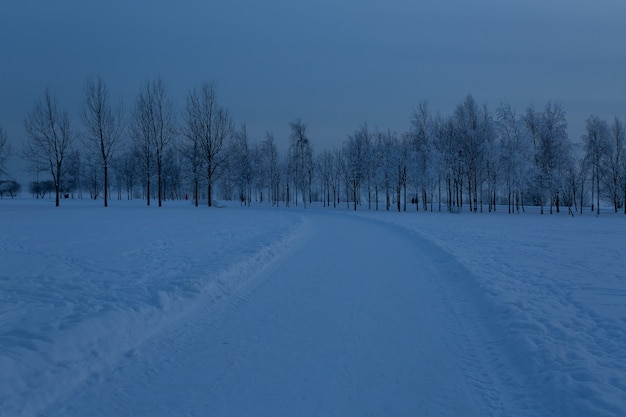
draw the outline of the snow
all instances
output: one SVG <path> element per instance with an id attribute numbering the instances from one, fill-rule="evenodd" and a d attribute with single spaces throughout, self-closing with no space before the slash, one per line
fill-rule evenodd
<path id="1" fill-rule="evenodd" d="M 165 202 L 164 208 L 146 207 L 143 201 L 116 202 L 105 210 L 98 201 L 66 201 L 57 209 L 47 200 L 16 199 L 0 201 L 0 412 L 1 416 L 273 415 L 376 416 L 430 415 L 461 416 L 626 416 L 626 258 L 621 240 L 626 236 L 624 215 L 583 216 L 489 213 L 480 214 L 404 213 L 268 207 L 209 209 L 184 202 Z"/>
<path id="2" fill-rule="evenodd" d="M 437 245 L 468 269 L 472 286 L 480 290 L 475 301 L 482 305 L 482 316 L 500 350 L 506 354 L 517 374 L 511 382 L 513 387 L 534 386 L 555 415 L 615 416 L 626 415 L 626 327 L 626 257 L 623 240 L 626 235 L 626 220 L 623 215 L 608 212 L 599 217 L 587 213 L 581 216 L 541 216 L 537 214 L 511 215 L 501 213 L 481 215 L 464 214 L 459 216 L 430 213 L 410 216 L 395 213 L 388 216 L 365 214 L 410 229 Z"/>

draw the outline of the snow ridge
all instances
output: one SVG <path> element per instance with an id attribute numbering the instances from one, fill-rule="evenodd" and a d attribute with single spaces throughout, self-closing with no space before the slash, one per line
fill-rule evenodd
<path id="1" fill-rule="evenodd" d="M 122 359 L 137 355 L 142 342 L 165 331 L 200 304 L 228 299 L 245 287 L 255 285 L 254 278 L 307 236 L 307 221 L 295 213 L 264 213 L 261 221 L 254 215 L 247 217 L 239 210 L 179 213 L 192 207 L 182 206 L 173 209 L 152 213 L 148 220 L 144 211 L 112 210 L 103 215 L 82 207 L 80 211 L 68 208 L 52 214 L 53 221 L 42 219 L 30 228 L 15 231 L 0 239 L 0 251 L 6 254 L 8 275 L 0 273 L 0 416 L 39 416 L 48 405 L 69 395 L 73 389 L 86 380 L 99 377 L 99 373 Z M 126 246 L 122 240 L 102 243 L 102 247 L 113 248 L 105 256 L 98 253 L 100 245 L 92 235 L 100 230 L 90 230 L 90 216 L 111 217 L 99 224 L 119 230 L 108 231 L 107 236 L 138 233 L 132 246 Z M 20 228 L 33 221 L 27 210 L 13 211 L 3 217 L 3 226 Z M 67 233 L 66 226 L 71 219 L 80 224 L 81 232 L 59 240 L 53 245 L 40 235 Z M 155 232 L 145 226 L 150 222 L 159 221 L 163 217 L 163 227 Z M 189 235 L 198 229 L 207 230 L 205 239 Z M 120 222 L 120 216 L 133 216 Z M 143 241 L 143 246 L 134 246 Z"/>

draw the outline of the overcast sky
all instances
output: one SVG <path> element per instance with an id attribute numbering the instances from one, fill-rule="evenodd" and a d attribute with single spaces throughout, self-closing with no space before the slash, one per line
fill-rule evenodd
<path id="1" fill-rule="evenodd" d="M 626 2 L 622 0 L 471 0 L 358 0 L 222 0 L 149 0 L 4 0 L 0 6 L 0 122 L 17 148 L 24 136 L 23 121 L 37 97 L 48 85 L 69 112 L 75 115 L 85 81 L 89 75 L 99 75 L 107 82 L 114 96 L 121 96 L 129 109 L 142 82 L 160 75 L 179 106 L 189 89 L 206 81 L 216 81 L 220 101 L 229 109 L 237 123 L 245 122 L 252 140 L 261 140 L 267 130 L 273 131 L 279 143 L 287 144 L 288 122 L 298 117 L 305 121 L 316 150 L 337 146 L 362 122 L 385 129 L 406 131 L 414 106 L 426 99 L 433 110 L 449 115 L 468 93 L 493 111 L 505 99 L 521 113 L 530 103 L 541 109 L 549 99 L 561 102 L 568 114 L 570 138 L 576 142 L 583 133 L 585 119 L 592 113 L 608 119 L 618 116 L 626 120 Z"/>

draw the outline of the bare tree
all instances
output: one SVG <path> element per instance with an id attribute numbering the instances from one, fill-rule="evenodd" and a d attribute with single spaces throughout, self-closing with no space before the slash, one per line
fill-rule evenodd
<path id="1" fill-rule="evenodd" d="M 227 162 L 226 144 L 232 137 L 234 130 L 232 120 L 227 110 L 219 106 L 217 102 L 215 83 L 204 83 L 200 89 L 195 88 L 188 94 L 185 115 L 185 123 L 184 134 L 188 141 L 189 146 L 193 147 L 195 153 L 197 145 L 201 151 L 207 183 L 208 206 L 212 207 L 212 196 L 214 183 L 219 179 Z"/>
<path id="2" fill-rule="evenodd" d="M 260 144 L 260 172 L 266 179 L 266 183 L 269 189 L 269 199 L 272 203 L 272 205 L 278 205 L 280 198 L 279 192 L 280 184 L 280 159 L 278 151 L 274 141 L 273 133 L 267 132 L 265 140 Z"/>
<path id="3" fill-rule="evenodd" d="M 248 140 L 246 125 L 242 123 L 241 130 L 235 133 L 228 149 L 229 157 L 229 172 L 233 181 L 239 192 L 239 196 L 240 204 L 250 206 L 252 195 L 252 186 L 254 173 L 253 170 L 251 150 Z"/>
<path id="4" fill-rule="evenodd" d="M 130 126 L 130 131 L 133 144 L 133 149 L 132 153 L 138 155 L 140 162 L 139 164 L 144 183 L 144 189 L 148 207 L 151 201 L 151 184 L 152 176 L 153 146 L 154 126 L 152 122 L 152 107 L 151 98 L 147 86 L 141 89 L 138 94 L 132 114 Z"/>
<path id="5" fill-rule="evenodd" d="M 458 159 L 459 152 L 455 132 L 455 124 L 452 117 L 443 117 L 439 114 L 434 121 L 435 129 L 434 140 L 435 138 L 434 148 L 440 162 L 439 175 L 445 185 L 446 193 L 447 211 L 452 212 L 458 205 L 457 192 L 456 192 L 459 176 L 457 167 L 459 166 Z M 441 188 L 440 186 L 439 199 L 439 211 L 441 211 Z"/>
<path id="6" fill-rule="evenodd" d="M 305 209 L 306 205 L 307 194 L 306 196 L 307 187 L 310 183 L 309 173 L 313 166 L 313 152 L 311 144 L 306 132 L 306 125 L 299 118 L 288 124 L 291 129 L 289 153 L 289 159 L 295 186 L 296 204 L 297 206 L 297 200 L 298 188 L 300 191 Z"/>
<path id="7" fill-rule="evenodd" d="M 17 181 L 13 180 L 0 180 L 0 199 L 4 198 L 4 194 L 8 194 L 11 198 L 15 198 L 19 193 L 21 189 L 21 185 Z"/>
<path id="8" fill-rule="evenodd" d="M 367 146 L 365 143 L 368 139 L 368 132 L 365 124 L 360 129 L 349 135 L 343 145 L 343 149 L 345 157 L 346 171 L 345 182 L 350 191 L 354 210 L 357 210 L 357 206 L 360 205 L 361 198 L 360 193 L 362 183 L 367 174 L 366 170 Z"/>
<path id="9" fill-rule="evenodd" d="M 36 166 L 47 166 L 53 179 L 55 191 L 55 205 L 60 206 L 60 192 L 64 166 L 63 164 L 66 154 L 69 150 L 73 140 L 73 136 L 70 127 L 70 121 L 67 112 L 61 112 L 58 108 L 56 97 L 47 89 L 35 102 L 34 108 L 25 119 L 25 127 L 28 140 L 25 144 L 24 151 L 24 156 Z"/>
<path id="10" fill-rule="evenodd" d="M 204 160 L 202 147 L 203 131 L 207 129 L 206 125 L 201 123 L 200 100 L 200 96 L 196 89 L 188 94 L 185 108 L 183 113 L 184 125 L 182 130 L 184 139 L 182 146 L 183 153 L 188 163 L 188 168 L 190 172 L 193 189 L 193 198 L 195 206 L 198 207 L 200 186 L 204 168 L 203 165 Z"/>
<path id="11" fill-rule="evenodd" d="M 324 207 L 330 207 L 331 197 L 331 190 L 334 191 L 333 182 L 333 176 L 334 154 L 329 150 L 323 150 L 318 156 L 317 161 L 317 165 L 319 172 L 319 176 L 322 187 L 322 198 Z M 336 205 L 336 197 L 333 193 L 333 201 Z"/>
<path id="12" fill-rule="evenodd" d="M 8 144 L 8 139 L 6 133 L 0 125 L 0 175 L 7 175 L 6 168 L 6 163 L 11 155 L 11 147 L 9 143 Z"/>
<path id="13" fill-rule="evenodd" d="M 102 165 L 103 172 L 104 206 L 108 207 L 109 191 L 109 170 L 116 147 L 123 132 L 123 112 L 121 102 L 114 108 L 110 102 L 109 91 L 101 77 L 88 79 L 84 87 L 83 103 L 79 111 L 85 130 L 84 135 L 84 143 L 87 150 L 91 155 L 96 155 Z"/>
<path id="14" fill-rule="evenodd" d="M 621 186 L 625 181 L 623 169 L 626 163 L 626 132 L 623 123 L 616 117 L 610 127 L 609 137 L 610 143 L 610 155 L 607 162 L 607 173 L 605 181 L 605 185 L 607 197 L 612 201 L 615 212 L 625 203 L 626 194 Z"/>
<path id="15" fill-rule="evenodd" d="M 140 90 L 133 113 L 131 125 L 131 133 L 137 147 L 141 152 L 146 185 L 147 204 L 150 205 L 150 186 L 152 171 L 152 160 L 156 161 L 157 179 L 157 194 L 159 208 L 162 204 L 163 194 L 163 162 L 167 149 L 174 139 L 176 134 L 176 126 L 173 102 L 169 99 L 162 79 L 159 78 L 145 84 Z"/>

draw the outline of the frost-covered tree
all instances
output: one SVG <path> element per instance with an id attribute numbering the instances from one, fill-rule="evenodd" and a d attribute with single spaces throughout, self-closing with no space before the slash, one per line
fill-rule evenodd
<path id="1" fill-rule="evenodd" d="M 252 197 L 252 185 L 254 172 L 253 171 L 251 149 L 248 140 L 247 130 L 244 123 L 240 130 L 235 133 L 229 147 L 229 171 L 231 178 L 237 189 L 240 203 L 250 205 L 250 201 Z"/>
<path id="2" fill-rule="evenodd" d="M 587 165 L 591 172 L 592 188 L 592 198 L 591 211 L 594 212 L 594 202 L 597 215 L 600 215 L 600 186 L 603 181 L 605 166 L 610 158 L 609 128 L 607 122 L 595 116 L 590 116 L 586 122 L 586 132 L 582 137 L 585 148 L 585 160 Z"/>
<path id="3" fill-rule="evenodd" d="M 501 171 L 506 189 L 508 208 L 509 213 L 516 211 L 524 210 L 524 195 L 530 184 L 534 168 L 534 151 L 530 136 L 522 119 L 517 117 L 514 110 L 507 104 L 503 104 L 496 110 L 497 120 L 496 128 L 498 134 L 500 151 L 499 155 Z"/>
<path id="4" fill-rule="evenodd" d="M 558 214 L 560 210 L 560 193 L 563 188 L 565 175 L 572 160 L 571 155 L 571 148 L 568 140 L 566 114 L 560 103 L 548 103 L 543 113 L 540 151 L 542 155 L 540 167 L 544 182 L 548 186 L 550 201 L 550 214 L 554 204 Z"/>
<path id="5" fill-rule="evenodd" d="M 436 150 L 434 146 L 434 123 L 432 117 L 430 116 L 428 106 L 426 102 L 421 102 L 414 111 L 411 120 L 410 138 L 411 142 L 410 157 L 411 161 L 410 166 L 410 176 L 415 187 L 415 200 L 416 210 L 419 210 L 419 203 L 420 197 L 422 202 L 424 210 L 427 210 L 427 192 L 438 178 L 438 167 L 434 166 L 437 163 Z"/>
<path id="6" fill-rule="evenodd" d="M 311 143 L 306 132 L 306 125 L 299 118 L 289 123 L 291 131 L 290 136 L 289 152 L 288 156 L 291 173 L 295 187 L 295 201 L 297 206 L 298 191 L 300 192 L 305 209 L 306 208 L 307 190 L 310 191 L 310 186 L 312 178 L 311 173 L 314 167 L 313 162 L 313 151 Z"/>
<path id="7" fill-rule="evenodd" d="M 354 211 L 361 202 L 361 189 L 364 182 L 369 186 L 370 182 L 369 180 L 370 170 L 369 166 L 370 162 L 370 152 L 371 142 L 369 129 L 365 123 L 360 128 L 348 136 L 344 144 L 344 151 L 346 167 L 346 174 L 345 181 L 350 190 L 352 196 Z"/>
<path id="8" fill-rule="evenodd" d="M 400 138 L 396 131 L 387 130 L 385 131 L 377 131 L 375 135 L 376 139 L 375 149 L 376 155 L 380 162 L 376 174 L 375 189 L 375 193 L 378 194 L 379 190 L 384 190 L 386 211 L 389 211 L 392 204 L 395 204 L 398 211 L 402 211 L 402 195 L 404 190 L 404 209 L 406 212 L 406 199 L 408 180 L 408 157 L 410 145 L 408 134 L 405 134 Z"/>
<path id="9" fill-rule="evenodd" d="M 252 178 L 253 198 L 258 202 L 262 204 L 265 200 L 265 192 L 267 191 L 269 196 L 268 183 L 267 178 L 262 171 L 262 163 L 261 146 L 259 142 L 250 144 L 250 157 L 253 175 Z"/>
<path id="10" fill-rule="evenodd" d="M 480 108 L 476 103 L 472 96 L 468 95 L 464 101 L 458 105 L 454 113 L 455 127 L 455 131 L 459 145 L 459 155 L 465 177 L 467 180 L 467 191 L 470 209 L 470 211 L 478 211 L 479 193 L 479 187 L 482 182 L 482 177 L 485 161 L 485 149 L 490 138 L 491 133 L 490 118 L 485 108 Z"/>
<path id="11" fill-rule="evenodd" d="M 398 138 L 396 133 L 390 130 L 384 131 L 377 130 L 375 133 L 376 140 L 375 145 L 375 151 L 376 157 L 379 162 L 374 184 L 375 188 L 375 193 L 376 209 L 378 211 L 379 191 L 383 191 L 385 196 L 385 208 L 388 212 L 390 210 L 392 194 L 391 196 L 395 165 L 394 162 L 394 149 L 397 145 Z"/>
<path id="12" fill-rule="evenodd" d="M 446 191 L 447 211 L 452 212 L 455 208 L 460 207 L 459 202 L 458 184 L 461 178 L 459 158 L 460 151 L 456 137 L 454 120 L 450 117 L 443 117 L 439 114 L 434 121 L 435 127 L 434 146 L 439 156 L 440 164 L 439 172 L 441 180 L 444 182 Z M 439 201 L 441 206 L 442 197 L 440 193 Z"/>
<path id="13" fill-rule="evenodd" d="M 47 167 L 52 177 L 55 191 L 55 205 L 60 206 L 61 181 L 64 173 L 64 160 L 71 147 L 74 137 L 70 127 L 70 121 L 68 113 L 59 109 L 56 97 L 47 89 L 35 102 L 34 107 L 25 120 L 25 126 L 27 138 L 23 151 L 24 156 L 34 165 L 38 167 Z"/>
<path id="14" fill-rule="evenodd" d="M 99 78 L 88 78 L 83 91 L 83 101 L 79 109 L 79 113 L 83 124 L 83 142 L 86 151 L 97 157 L 92 158 L 95 163 L 97 159 L 102 170 L 104 202 L 104 206 L 108 207 L 109 193 L 109 171 L 115 151 L 123 132 L 123 114 L 121 102 L 114 107 L 110 101 L 109 91 L 104 81 Z"/>
<path id="15" fill-rule="evenodd" d="M 278 206 L 280 199 L 280 185 L 281 181 L 280 174 L 280 156 L 272 133 L 266 132 L 265 139 L 261 142 L 259 151 L 260 159 L 260 169 L 259 173 L 264 177 L 268 188 L 268 197 L 272 204 Z"/>
<path id="16" fill-rule="evenodd" d="M 321 185 L 321 195 L 324 208 L 325 207 L 330 207 L 331 201 L 331 191 L 333 191 L 332 200 L 336 207 L 336 194 L 333 185 L 334 175 L 333 177 L 334 155 L 332 151 L 326 149 L 319 153 L 317 159 L 317 165 L 319 172 L 319 177 Z"/>
<path id="17" fill-rule="evenodd" d="M 625 202 L 626 192 L 626 180 L 624 168 L 626 165 L 626 133 L 623 123 L 616 117 L 609 127 L 609 155 L 606 165 L 606 174 L 604 177 L 604 185 L 606 197 L 612 202 L 616 213 Z"/>
<path id="18" fill-rule="evenodd" d="M 528 108 L 524 117 L 524 121 L 534 144 L 536 169 L 535 184 L 535 191 L 537 202 L 540 206 L 543 215 L 545 202 L 549 201 L 551 214 L 555 204 L 558 213 L 560 209 L 560 194 L 564 186 L 565 172 L 568 165 L 571 161 L 571 151 L 568 140 L 565 112 L 559 103 L 549 102 L 541 113 L 535 111 L 533 107 Z"/>

